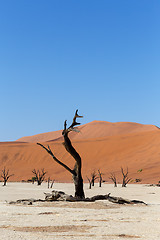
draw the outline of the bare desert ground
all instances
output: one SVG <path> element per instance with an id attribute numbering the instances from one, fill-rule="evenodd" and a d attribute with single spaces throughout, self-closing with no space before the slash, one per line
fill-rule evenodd
<path id="1" fill-rule="evenodd" d="M 41 239 L 48 240 L 54 239 L 58 240 L 67 239 L 74 239 L 78 240 L 83 239 L 89 240 L 94 239 L 98 240 L 103 239 L 116 240 L 120 239 L 129 240 L 133 239 L 154 240 L 160 240 L 160 230 L 159 226 L 160 222 L 160 187 L 151 187 L 144 185 L 128 184 L 127 188 L 122 188 L 120 184 L 116 189 L 110 184 L 103 184 L 101 189 L 96 183 L 94 188 L 88 190 L 88 184 L 85 184 L 85 193 L 88 197 L 99 194 L 106 194 L 110 192 L 112 196 L 122 197 L 130 199 L 142 200 L 149 205 L 119 205 L 111 203 L 106 200 L 93 202 L 94 203 L 82 202 L 47 202 L 37 202 L 32 205 L 16 204 L 8 204 L 9 201 L 27 198 L 39 198 L 44 199 L 44 192 L 50 192 L 53 190 L 47 188 L 47 183 L 43 183 L 39 186 L 29 183 L 16 183 L 9 182 L 5 188 L 0 182 L 0 235 L 2 240 L 17 240 L 21 239 L 26 240 L 37 240 Z M 53 187 L 54 190 L 61 190 L 69 194 L 74 195 L 74 185 L 71 183 L 55 183 Z"/>

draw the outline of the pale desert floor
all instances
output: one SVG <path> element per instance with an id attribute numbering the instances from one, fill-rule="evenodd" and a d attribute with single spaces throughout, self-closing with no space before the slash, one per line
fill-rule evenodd
<path id="1" fill-rule="evenodd" d="M 47 183 L 44 183 L 40 186 L 34 185 L 30 183 L 10 183 L 4 188 L 0 182 L 0 240 L 8 240 L 12 239 L 17 240 L 21 239 L 28 240 L 49 240 L 54 239 L 58 240 L 65 239 L 78 239 L 94 240 L 107 239 L 113 240 L 124 239 L 129 240 L 133 239 L 156 240 L 160 239 L 160 187 L 150 187 L 143 185 L 130 184 L 126 188 L 122 188 L 120 184 L 116 189 L 111 184 L 103 184 L 101 189 L 97 185 L 89 191 L 87 183 L 84 187 L 86 196 L 90 197 L 99 194 L 106 194 L 110 192 L 112 196 L 122 197 L 130 199 L 143 200 L 149 205 L 119 205 L 111 203 L 106 200 L 102 201 L 97 201 L 93 203 L 81 202 L 72 203 L 66 202 L 57 202 L 47 203 L 39 202 L 32 205 L 25 205 L 21 204 L 13 205 L 7 203 L 6 201 L 28 198 L 44 199 L 44 195 L 43 192 L 50 192 L 53 190 L 47 188 Z M 74 185 L 70 183 L 55 183 L 53 187 L 54 190 L 61 190 L 69 194 L 74 195 Z"/>

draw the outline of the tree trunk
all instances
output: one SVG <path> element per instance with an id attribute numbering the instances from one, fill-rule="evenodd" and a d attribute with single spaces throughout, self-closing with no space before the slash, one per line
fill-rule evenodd
<path id="1" fill-rule="evenodd" d="M 54 181 L 53 179 L 50 187 L 51 188 L 52 188 L 54 183 Z"/>
<path id="2" fill-rule="evenodd" d="M 84 198 L 85 198 L 83 187 L 83 180 L 81 176 L 77 175 L 78 176 L 73 175 L 72 178 L 73 176 L 73 180 L 75 187 L 75 197 Z"/>
<path id="3" fill-rule="evenodd" d="M 3 186 L 6 186 L 7 180 L 4 180 L 4 182 Z"/>
<path id="4" fill-rule="evenodd" d="M 83 188 L 83 181 L 81 173 L 81 158 L 80 156 L 76 151 L 72 145 L 70 139 L 68 137 L 68 132 L 67 132 L 63 134 L 64 138 L 64 145 L 66 149 L 72 156 L 75 160 L 76 162 L 74 167 L 72 176 L 75 187 L 75 197 L 78 197 L 82 199 L 86 197 L 85 196 Z"/>
<path id="5" fill-rule="evenodd" d="M 126 187 L 126 184 L 124 183 L 123 182 L 122 187 Z"/>
<path id="6" fill-rule="evenodd" d="M 99 179 L 99 187 L 103 186 L 102 185 L 102 177 L 100 173 L 99 176 L 100 174 Z"/>
<path id="7" fill-rule="evenodd" d="M 100 180 L 99 182 L 99 186 L 100 188 L 102 184 L 102 180 Z"/>
<path id="8" fill-rule="evenodd" d="M 41 185 L 41 181 L 37 181 L 37 185 Z"/>
<path id="9" fill-rule="evenodd" d="M 49 189 L 50 180 L 50 176 L 48 179 L 48 187 Z"/>
<path id="10" fill-rule="evenodd" d="M 92 186 L 94 186 L 94 179 L 92 179 Z"/>

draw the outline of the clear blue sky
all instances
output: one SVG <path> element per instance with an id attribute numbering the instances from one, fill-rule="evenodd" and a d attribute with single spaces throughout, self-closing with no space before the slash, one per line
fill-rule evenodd
<path id="1" fill-rule="evenodd" d="M 51 131 L 62 129 L 64 120 L 72 121 L 74 111 L 78 108 L 80 114 L 85 115 L 82 124 L 95 120 L 101 120 L 113 122 L 126 121 L 147 124 L 154 124 L 160 126 L 160 0 L 153 0 L 81 0 L 77 1 L 73 0 L 9 0 L 0 2 L 0 118 L 0 141 L 6 141 L 15 140 L 21 137 Z"/>

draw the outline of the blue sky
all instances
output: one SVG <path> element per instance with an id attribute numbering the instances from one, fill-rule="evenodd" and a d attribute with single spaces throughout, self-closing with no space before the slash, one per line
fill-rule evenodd
<path id="1" fill-rule="evenodd" d="M 80 114 L 85 115 L 82 124 L 95 120 L 100 120 L 113 122 L 126 121 L 147 124 L 154 124 L 160 126 L 160 24 L 160 2 L 156 0 L 152 1 L 144 0 L 103 0 L 99 1 L 91 0 L 59 0 L 9 0 L 0 2 L 0 108 L 1 112 L 0 129 L 0 141 L 10 141 L 25 136 L 62 129 L 64 120 L 72 121 L 74 111 L 78 108 Z"/>

